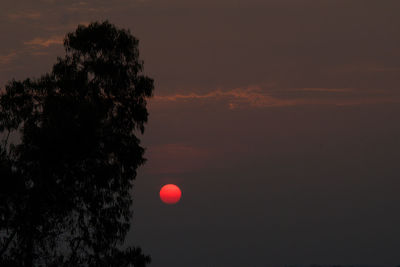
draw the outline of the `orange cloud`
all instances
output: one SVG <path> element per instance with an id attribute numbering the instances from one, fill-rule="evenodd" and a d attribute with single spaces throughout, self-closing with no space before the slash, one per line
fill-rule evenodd
<path id="1" fill-rule="evenodd" d="M 4 65 L 10 63 L 17 55 L 18 54 L 14 51 L 13 51 L 8 54 L 4 55 L 0 55 L 0 65 Z"/>
<path id="2" fill-rule="evenodd" d="M 257 86 L 251 86 L 253 87 L 242 88 L 238 88 L 226 91 L 218 89 L 205 94 L 198 94 L 194 93 L 184 94 L 167 95 L 163 96 L 155 96 L 155 101 L 165 102 L 166 101 L 174 101 L 172 102 L 180 101 L 199 100 L 206 99 L 229 100 L 229 108 L 235 108 L 241 104 L 247 104 L 254 107 L 265 107 L 284 106 L 288 106 L 296 104 L 293 100 L 284 100 L 275 98 L 263 92 L 262 88 Z"/>
<path id="3" fill-rule="evenodd" d="M 9 18 L 13 20 L 22 19 L 39 19 L 41 17 L 41 13 L 36 11 L 24 11 L 26 12 L 21 12 L 9 14 L 8 17 Z"/>
<path id="4" fill-rule="evenodd" d="M 110 10 L 111 9 L 103 6 L 96 5 L 94 6 L 92 5 L 88 2 L 84 1 L 80 1 L 80 2 L 70 4 L 72 5 L 65 8 L 70 12 L 84 12 L 91 13 L 89 12 L 95 13 L 99 13 L 103 12 L 104 13 Z"/>
<path id="5" fill-rule="evenodd" d="M 25 45 L 40 46 L 44 47 L 48 47 L 51 45 L 56 45 L 63 44 L 63 36 L 53 36 L 49 38 L 46 38 L 48 39 L 38 37 L 26 42 L 24 42 Z"/>
<path id="6" fill-rule="evenodd" d="M 354 88 L 303 88 L 285 89 L 284 92 L 312 92 L 341 93 L 340 95 L 330 97 L 322 96 L 318 94 L 305 96 L 300 95 L 288 97 L 280 97 L 277 90 L 274 90 L 274 96 L 270 95 L 268 91 L 258 86 L 252 86 L 245 88 L 237 88 L 230 90 L 223 90 L 219 89 L 202 94 L 195 93 L 179 94 L 156 96 L 154 98 L 155 104 L 160 103 L 199 101 L 224 101 L 229 109 L 235 109 L 246 106 L 261 108 L 274 107 L 280 107 L 300 105 L 334 105 L 338 106 L 367 104 L 390 103 L 396 103 L 400 102 L 400 97 L 391 97 L 379 95 L 379 91 L 376 91 L 375 95 L 366 94 L 362 91 Z M 351 97 L 343 93 L 353 93 Z M 353 95 L 358 91 L 358 96 Z"/>

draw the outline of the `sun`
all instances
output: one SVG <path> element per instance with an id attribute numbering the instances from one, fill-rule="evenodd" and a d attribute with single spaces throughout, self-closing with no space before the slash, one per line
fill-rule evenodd
<path id="1" fill-rule="evenodd" d="M 173 184 L 167 184 L 162 187 L 159 194 L 160 194 L 160 198 L 164 203 L 169 204 L 176 204 L 180 199 L 182 195 L 182 193 L 179 187 Z"/>

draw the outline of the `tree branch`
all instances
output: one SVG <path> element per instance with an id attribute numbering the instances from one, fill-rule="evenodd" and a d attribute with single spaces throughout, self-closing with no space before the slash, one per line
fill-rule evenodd
<path id="1" fill-rule="evenodd" d="M 14 238 L 17 232 L 16 228 L 13 233 L 9 236 L 8 240 L 6 241 L 4 246 L 1 250 L 0 253 L 0 257 L 2 257 L 2 256 L 6 251 L 9 245 Z"/>

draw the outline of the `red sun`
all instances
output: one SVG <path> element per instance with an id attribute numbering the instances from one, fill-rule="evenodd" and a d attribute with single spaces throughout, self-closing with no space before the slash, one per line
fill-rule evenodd
<path id="1" fill-rule="evenodd" d="M 162 187 L 159 194 L 162 201 L 167 204 L 173 204 L 177 203 L 180 199 L 182 194 L 180 188 L 177 186 L 173 184 L 167 184 Z"/>

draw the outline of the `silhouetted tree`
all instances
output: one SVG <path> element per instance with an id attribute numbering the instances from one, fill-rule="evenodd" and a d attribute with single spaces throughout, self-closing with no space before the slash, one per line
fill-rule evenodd
<path id="1" fill-rule="evenodd" d="M 119 29 L 106 21 L 85 26 L 79 25 L 76 31 L 67 35 L 64 41 L 66 56 L 58 59 L 51 72 L 38 79 L 14 80 L 8 83 L 0 96 L 0 131 L 3 137 L 0 148 L 0 265 L 19 266 L 146 266 L 151 257 L 144 255 L 139 247 L 121 248 L 130 225 L 132 197 L 131 190 L 137 168 L 145 162 L 143 149 L 136 134 L 143 133 L 148 114 L 145 100 L 153 94 L 153 80 L 142 74 L 143 64 L 139 59 L 138 42 L 127 30 Z M 11 143 L 10 136 L 17 141 Z"/>

